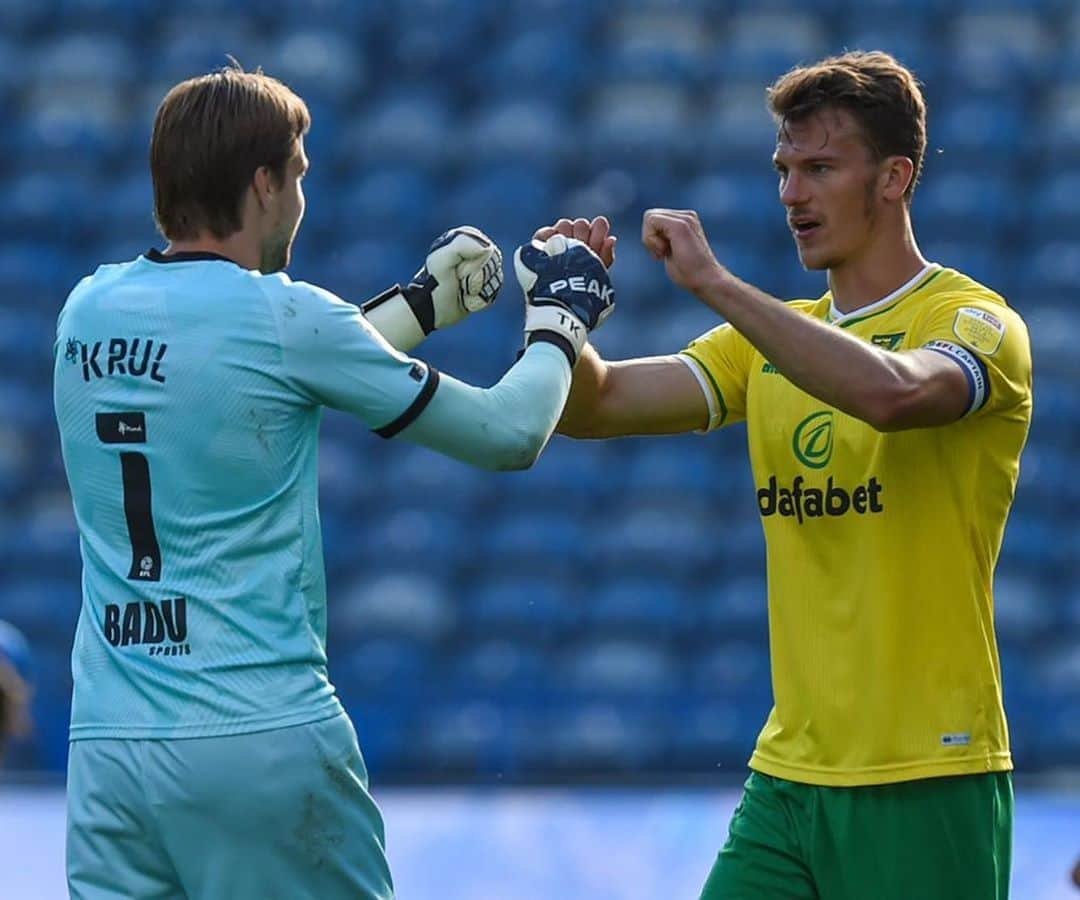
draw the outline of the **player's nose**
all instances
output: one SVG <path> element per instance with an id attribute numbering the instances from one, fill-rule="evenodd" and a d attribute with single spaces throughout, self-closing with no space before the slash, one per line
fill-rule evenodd
<path id="1" fill-rule="evenodd" d="M 780 183 L 779 194 L 782 204 L 789 208 L 805 204 L 808 198 L 806 194 L 806 181 L 796 172 L 789 172 L 786 177 Z"/>

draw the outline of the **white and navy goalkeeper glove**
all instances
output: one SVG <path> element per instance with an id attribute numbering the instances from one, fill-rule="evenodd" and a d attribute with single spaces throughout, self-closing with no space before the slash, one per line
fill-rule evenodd
<path id="1" fill-rule="evenodd" d="M 564 351 L 573 367 L 585 345 L 588 333 L 600 325 L 613 310 L 615 301 L 614 290 L 608 272 L 600 258 L 582 241 L 556 234 L 544 241 L 534 240 L 518 248 L 514 257 L 516 275 L 526 297 L 526 346 L 538 340 L 554 343 Z"/>
<path id="2" fill-rule="evenodd" d="M 502 254 L 497 245 L 481 231 L 470 226 L 460 226 L 446 232 L 434 241 L 430 248 L 424 265 L 406 286 L 395 285 L 363 304 L 361 308 L 366 318 L 392 346 L 401 351 L 411 350 L 433 331 L 456 324 L 471 313 L 486 308 L 494 302 L 503 282 Z"/>

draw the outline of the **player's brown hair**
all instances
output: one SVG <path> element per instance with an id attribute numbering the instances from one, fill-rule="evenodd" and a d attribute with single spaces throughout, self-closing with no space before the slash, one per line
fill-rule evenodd
<path id="1" fill-rule="evenodd" d="M 268 166 L 279 184 L 283 182 L 286 164 L 295 152 L 297 142 L 310 128 L 310 115 L 305 102 L 279 81 L 258 71 L 245 73 L 236 63 L 229 67 L 176 84 L 165 96 L 156 113 L 150 149 L 150 164 L 154 194 L 154 215 L 159 228 L 168 240 L 188 240 L 207 230 L 220 240 L 241 229 L 241 202 L 257 168 Z"/>
<path id="2" fill-rule="evenodd" d="M 874 159 L 879 161 L 890 156 L 905 156 L 913 162 L 914 173 L 904 197 L 909 202 L 921 174 L 927 142 L 926 106 L 920 85 L 913 73 L 889 54 L 879 51 L 851 51 L 808 66 L 798 67 L 781 76 L 766 91 L 770 111 L 782 132 L 789 122 L 795 123 L 823 109 L 829 108 L 847 110 L 858 123 Z"/>

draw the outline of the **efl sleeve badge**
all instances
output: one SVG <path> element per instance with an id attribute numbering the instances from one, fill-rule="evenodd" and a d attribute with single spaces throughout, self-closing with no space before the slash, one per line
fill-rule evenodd
<path id="1" fill-rule="evenodd" d="M 998 350 L 1005 335 L 1006 327 L 1003 320 L 982 309 L 970 307 L 965 307 L 958 310 L 953 325 L 954 334 L 968 346 L 987 356 L 993 356 Z"/>

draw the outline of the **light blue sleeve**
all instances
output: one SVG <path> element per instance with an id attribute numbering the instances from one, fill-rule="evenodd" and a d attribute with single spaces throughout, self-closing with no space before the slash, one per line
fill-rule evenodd
<path id="1" fill-rule="evenodd" d="M 282 276 L 273 280 L 266 291 L 276 321 L 285 377 L 301 397 L 309 402 L 348 412 L 355 415 L 374 430 L 392 429 L 404 417 L 409 420 L 418 413 L 434 389 L 438 373 L 424 363 L 399 352 L 389 345 L 364 318 L 359 308 L 316 286 L 303 282 L 294 282 Z"/>
<path id="2" fill-rule="evenodd" d="M 438 388 L 416 420 L 401 431 L 402 438 L 479 467 L 496 470 L 526 469 L 536 460 L 556 427 L 569 393 L 572 374 L 565 352 L 551 344 L 537 342 L 530 345 L 518 362 L 494 386 L 484 389 L 471 386 L 444 374 L 439 376 Z"/>
<path id="3" fill-rule="evenodd" d="M 572 373 L 564 352 L 548 343 L 534 342 L 498 383 L 488 389 L 469 385 L 391 347 L 364 318 L 359 308 L 316 286 L 282 277 L 275 279 L 270 297 L 277 323 L 286 378 L 306 401 L 353 413 L 384 438 L 398 436 L 481 468 L 498 470 L 525 469 L 533 463 L 553 433 L 569 393 Z"/>

